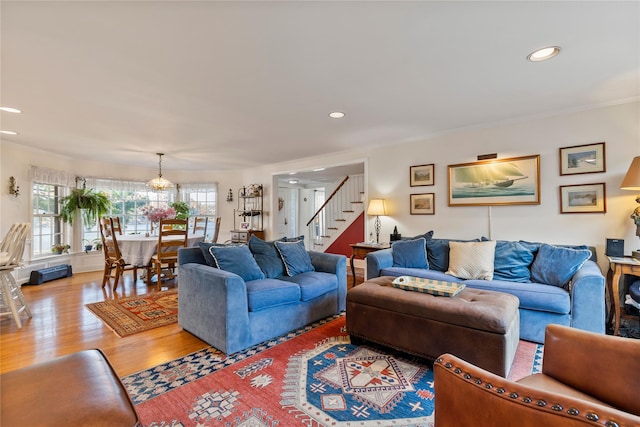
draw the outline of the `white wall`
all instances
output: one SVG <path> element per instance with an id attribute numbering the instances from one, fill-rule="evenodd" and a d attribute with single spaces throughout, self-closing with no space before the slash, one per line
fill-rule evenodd
<path id="1" fill-rule="evenodd" d="M 606 238 L 624 238 L 626 253 L 640 246 L 630 215 L 636 205 L 634 192 L 619 190 L 619 185 L 633 157 L 640 155 L 640 103 L 636 102 L 457 132 L 406 143 L 373 148 L 353 150 L 235 172 L 201 172 L 181 173 L 167 169 L 165 176 L 175 182 L 201 181 L 205 180 L 219 182 L 220 212 L 223 218 L 221 240 L 226 240 L 233 223 L 232 210 L 235 205 L 224 201 L 229 187 L 236 191 L 239 186 L 257 183 L 265 184 L 266 235 L 270 238 L 276 219 L 271 213 L 277 204 L 277 191 L 273 187 L 274 175 L 292 171 L 364 161 L 367 180 L 365 191 L 370 198 L 386 198 L 390 214 L 382 219 L 381 236 L 389 236 L 395 224 L 404 236 L 415 235 L 433 229 L 437 238 L 470 238 L 489 235 L 489 207 L 447 207 L 447 165 L 476 161 L 476 155 L 496 152 L 500 158 L 539 154 L 541 161 L 541 204 L 491 207 L 492 239 L 525 239 L 552 243 L 585 244 L 596 246 L 601 267 L 605 268 L 604 247 Z M 72 171 L 78 174 L 138 179 L 153 176 L 156 170 L 95 162 L 81 162 L 54 154 L 35 151 L 9 143 L 0 143 L 0 215 L 0 231 L 4 234 L 12 223 L 29 219 L 27 169 L 30 164 Z M 607 214 L 560 214 L 559 199 L 559 185 L 606 182 Z M 559 176 L 559 148 L 606 141 L 606 173 L 565 176 Z M 435 193 L 435 215 L 409 215 L 409 194 L 422 192 Z M 435 163 L 435 185 L 428 187 L 409 187 L 409 166 Z M 8 178 L 12 175 L 17 178 L 23 195 L 18 200 L 8 195 Z M 368 218 L 367 226 L 372 227 L 372 219 Z"/>

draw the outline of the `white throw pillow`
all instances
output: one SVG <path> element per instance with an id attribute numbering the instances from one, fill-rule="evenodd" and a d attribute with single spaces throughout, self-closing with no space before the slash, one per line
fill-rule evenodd
<path id="1" fill-rule="evenodd" d="M 463 279 L 473 279 L 492 280 L 494 271 L 494 260 L 496 241 L 466 242 L 453 242 L 452 240 L 449 244 L 450 249 L 448 274 Z"/>

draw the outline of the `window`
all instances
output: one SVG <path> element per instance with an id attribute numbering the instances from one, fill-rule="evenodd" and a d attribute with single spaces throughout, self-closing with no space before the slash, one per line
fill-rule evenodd
<path id="1" fill-rule="evenodd" d="M 217 184 L 207 183 L 201 184 L 185 184 L 180 187 L 181 201 L 186 202 L 189 206 L 189 212 L 190 216 L 196 215 L 199 216 L 208 216 L 215 217 L 217 214 Z"/>
<path id="2" fill-rule="evenodd" d="M 34 181 L 32 194 L 33 200 L 33 229 L 32 254 L 35 256 L 50 255 L 52 245 L 68 244 L 66 233 L 66 229 L 59 215 L 60 208 L 59 201 L 66 191 L 66 187 L 49 184 L 35 183 Z"/>

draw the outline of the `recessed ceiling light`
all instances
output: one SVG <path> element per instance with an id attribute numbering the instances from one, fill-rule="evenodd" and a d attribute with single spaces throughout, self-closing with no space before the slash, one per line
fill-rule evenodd
<path id="1" fill-rule="evenodd" d="M 291 184 L 296 184 L 300 181 L 296 180 L 289 180 L 288 182 Z"/>
<path id="2" fill-rule="evenodd" d="M 12 113 L 22 113 L 22 111 L 18 109 L 10 107 L 0 107 L 0 111 L 2 111 Z"/>
<path id="3" fill-rule="evenodd" d="M 554 57 L 559 54 L 560 48 L 556 46 L 550 46 L 552 47 L 547 47 L 536 50 L 528 55 L 527 58 L 529 61 L 536 62 L 543 61 Z"/>
<path id="4" fill-rule="evenodd" d="M 18 133 L 14 131 L 2 130 L 0 130 L 1 135 L 2 134 L 13 135 L 18 135 Z"/>
<path id="5" fill-rule="evenodd" d="M 317 172 L 325 170 L 325 168 L 317 168 L 312 170 L 314 171 L 312 172 Z"/>
<path id="6" fill-rule="evenodd" d="M 329 112 L 329 117 L 336 119 L 343 118 L 345 115 L 345 113 L 341 112 L 331 112 L 330 114 Z"/>
<path id="7" fill-rule="evenodd" d="M 297 172 L 290 172 L 289 175 L 293 175 L 297 174 Z"/>

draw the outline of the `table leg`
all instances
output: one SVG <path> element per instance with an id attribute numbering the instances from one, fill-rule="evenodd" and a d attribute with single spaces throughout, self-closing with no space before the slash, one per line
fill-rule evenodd
<path id="1" fill-rule="evenodd" d="M 619 283 L 621 276 L 621 266 L 616 265 L 613 275 L 611 283 L 609 287 L 610 291 L 610 301 L 612 301 L 613 306 L 612 308 L 614 313 L 614 326 L 613 335 L 617 336 L 619 332 L 621 312 L 620 304 L 619 289 Z"/>
<path id="2" fill-rule="evenodd" d="M 352 274 L 353 282 L 353 286 L 357 285 L 356 284 L 356 278 L 355 273 L 354 260 L 355 256 L 353 254 L 350 259 L 350 265 Z"/>

